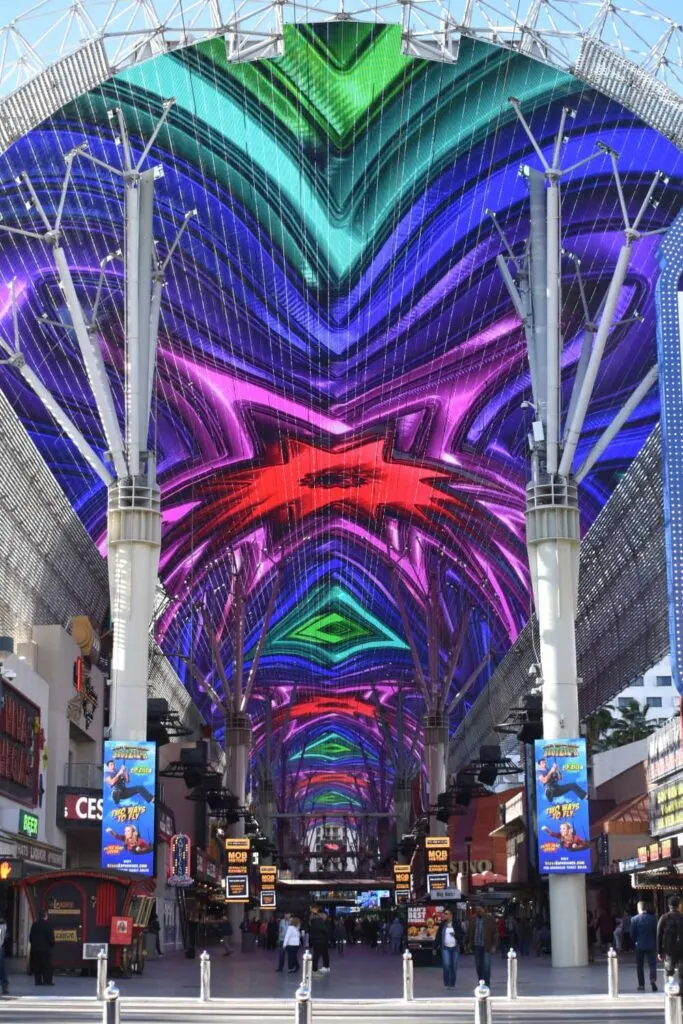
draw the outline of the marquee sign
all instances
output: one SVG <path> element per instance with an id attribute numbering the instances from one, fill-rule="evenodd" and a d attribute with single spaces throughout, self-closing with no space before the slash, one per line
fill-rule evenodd
<path id="1" fill-rule="evenodd" d="M 399 864 L 395 864 L 393 869 L 394 873 L 394 888 L 395 902 L 397 906 L 404 905 L 409 902 L 411 887 L 411 876 L 410 865 Z"/>
<path id="2" fill-rule="evenodd" d="M 649 792 L 649 806 L 650 832 L 652 836 L 683 830 L 683 778 L 672 780 L 657 787 Z"/>
<path id="3" fill-rule="evenodd" d="M 184 888 L 193 885 L 193 880 L 190 874 L 191 854 L 191 837 L 184 833 L 172 835 L 170 842 L 169 873 L 167 884 L 172 887 Z"/>
<path id="4" fill-rule="evenodd" d="M 260 905 L 261 909 L 275 909 L 277 905 L 276 889 L 277 877 L 277 867 L 274 865 L 260 865 L 259 869 L 260 881 Z"/>

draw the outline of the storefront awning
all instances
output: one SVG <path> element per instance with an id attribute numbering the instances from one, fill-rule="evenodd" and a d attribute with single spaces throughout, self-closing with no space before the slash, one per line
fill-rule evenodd
<path id="1" fill-rule="evenodd" d="M 601 834 L 623 835 L 648 834 L 649 830 L 649 811 L 647 794 L 641 794 L 622 803 L 603 816 L 591 825 L 591 838 L 595 838 Z"/>

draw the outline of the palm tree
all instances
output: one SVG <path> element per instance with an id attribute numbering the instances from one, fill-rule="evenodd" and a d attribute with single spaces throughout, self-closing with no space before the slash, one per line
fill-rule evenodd
<path id="1" fill-rule="evenodd" d="M 615 720 L 613 729 L 605 739 L 605 749 L 619 747 L 647 737 L 657 728 L 657 722 L 648 719 L 648 708 L 646 704 L 642 704 L 630 698 L 628 702 L 619 708 L 620 717 Z"/>
<path id="2" fill-rule="evenodd" d="M 599 752 L 607 747 L 609 735 L 615 727 L 618 721 L 613 714 L 614 708 L 609 705 L 605 705 L 592 714 L 587 716 L 585 720 L 587 746 L 589 753 Z"/>

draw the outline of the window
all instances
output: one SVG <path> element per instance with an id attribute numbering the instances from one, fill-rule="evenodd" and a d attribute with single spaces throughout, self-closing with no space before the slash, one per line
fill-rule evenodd
<path id="1" fill-rule="evenodd" d="M 624 709 L 629 707 L 631 703 L 631 698 L 620 697 L 618 701 L 618 705 L 619 709 Z"/>
<path id="2" fill-rule="evenodd" d="M 648 707 L 657 708 L 662 708 L 662 698 L 658 696 L 649 696 L 646 702 Z"/>
<path id="3" fill-rule="evenodd" d="M 644 687 L 644 679 L 642 675 L 636 677 L 631 681 L 629 685 L 633 687 Z"/>
<path id="4" fill-rule="evenodd" d="M 656 687 L 669 687 L 672 685 L 672 681 L 671 676 L 656 676 Z"/>

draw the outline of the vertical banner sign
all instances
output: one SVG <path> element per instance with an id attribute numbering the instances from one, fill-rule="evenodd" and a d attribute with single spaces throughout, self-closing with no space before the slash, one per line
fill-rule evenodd
<path id="1" fill-rule="evenodd" d="M 538 869 L 541 874 L 589 873 L 591 869 L 591 853 L 589 835 L 589 812 L 587 792 L 586 740 L 578 738 L 565 740 L 535 740 L 535 755 L 536 804 L 538 828 Z"/>
<path id="2" fill-rule="evenodd" d="M 679 693 L 683 694 L 681 671 L 683 663 L 683 344 L 683 213 L 679 212 L 663 239 L 658 255 L 662 270 L 656 288 L 659 383 L 663 460 L 665 550 L 667 570 L 669 628 L 669 645 L 674 683 Z"/>
<path id="3" fill-rule="evenodd" d="M 446 836 L 442 837 L 426 836 L 425 841 L 427 868 L 427 886 L 428 894 L 438 894 L 449 887 L 450 838 Z"/>
<path id="4" fill-rule="evenodd" d="M 249 902 L 249 872 L 250 838 L 245 836 L 238 838 L 226 838 L 225 843 L 227 865 L 226 888 L 226 902 Z"/>
<path id="5" fill-rule="evenodd" d="M 277 905 L 276 891 L 277 869 L 275 865 L 261 865 L 259 869 L 260 877 L 260 909 L 275 909 Z"/>
<path id="6" fill-rule="evenodd" d="M 146 877 L 154 877 L 155 828 L 156 746 L 154 742 L 106 740 L 104 747 L 104 767 L 102 833 L 102 867 Z"/>

